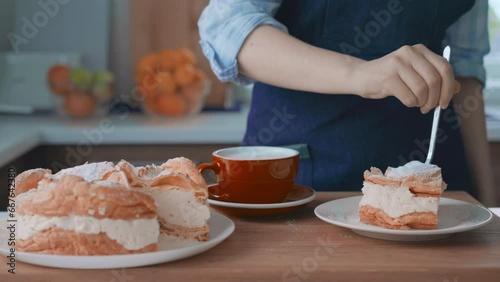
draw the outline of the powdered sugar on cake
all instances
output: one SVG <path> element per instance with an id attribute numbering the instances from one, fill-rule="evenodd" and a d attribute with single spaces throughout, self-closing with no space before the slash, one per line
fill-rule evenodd
<path id="1" fill-rule="evenodd" d="M 155 165 L 148 165 L 137 169 L 137 176 L 142 178 L 146 180 L 152 180 L 162 173 L 163 171 L 163 169 L 162 168 Z M 166 174 L 168 173 L 167 171 Z"/>
<path id="2" fill-rule="evenodd" d="M 59 178 L 66 175 L 77 175 L 83 178 L 87 181 L 92 182 L 90 181 L 101 180 L 104 175 L 114 170 L 115 170 L 113 162 L 100 162 L 98 163 L 86 163 L 82 165 L 64 169 L 54 175 L 54 177 Z"/>
<path id="3" fill-rule="evenodd" d="M 389 167 L 386 171 L 385 174 L 386 177 L 394 179 L 399 179 L 403 180 L 411 178 L 419 178 L 424 183 L 428 185 L 437 186 L 442 186 L 443 181 L 441 175 L 441 169 L 436 165 L 431 164 L 427 164 L 417 161 L 412 161 L 403 166 L 396 168 Z"/>
<path id="4" fill-rule="evenodd" d="M 417 175 L 425 177 L 431 177 L 442 170 L 438 166 L 431 164 L 426 164 L 419 161 L 412 161 L 402 166 L 395 168 L 389 167 L 385 174 L 387 177 L 396 178 L 406 178 Z"/>

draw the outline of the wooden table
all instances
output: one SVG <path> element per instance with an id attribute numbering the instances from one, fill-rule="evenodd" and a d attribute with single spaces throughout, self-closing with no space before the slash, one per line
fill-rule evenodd
<path id="1" fill-rule="evenodd" d="M 323 202 L 344 197 L 359 195 L 359 193 L 335 192 L 320 193 L 315 201 L 299 211 L 281 218 L 267 219 L 233 219 L 236 225 L 236 229 L 232 236 L 215 248 L 197 256 L 175 262 L 147 267 L 111 270 L 79 270 L 55 269 L 30 265 L 18 262 L 16 275 L 7 274 L 5 263 L 1 263 L 0 281 L 112 281 L 116 282 L 171 281 L 341 281 L 436 281 L 442 282 L 487 281 L 500 281 L 500 219 L 496 216 L 492 223 L 477 230 L 461 233 L 445 239 L 435 241 L 410 243 L 385 241 L 360 236 L 347 229 L 334 226 L 317 219 L 313 212 L 314 208 Z M 477 203 L 472 197 L 463 192 L 445 192 L 446 197 Z"/>

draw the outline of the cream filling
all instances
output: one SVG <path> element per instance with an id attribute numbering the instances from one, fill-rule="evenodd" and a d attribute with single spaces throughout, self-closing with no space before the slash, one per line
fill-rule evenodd
<path id="1" fill-rule="evenodd" d="M 49 217 L 37 215 L 30 216 L 22 215 L 17 218 L 19 226 L 17 233 L 19 239 L 25 240 L 42 231 L 52 228 L 58 228 L 85 234 L 94 234 L 105 233 L 109 238 L 114 240 L 128 250 L 137 250 L 145 247 L 158 241 L 159 231 L 159 225 L 156 217 L 145 219 L 134 219 L 130 220 L 114 219 L 105 218 L 99 219 L 93 217 L 72 215 L 61 217 Z"/>
<path id="2" fill-rule="evenodd" d="M 435 197 L 417 197 L 413 194 L 411 192 L 408 187 L 401 187 L 395 188 L 376 184 L 368 182 L 364 182 L 364 187 L 362 188 L 363 196 L 359 206 L 361 207 L 366 205 L 383 210 L 385 213 L 394 218 L 407 214 L 417 212 L 428 212 L 437 213 L 439 205 L 439 198 Z"/>
<path id="3" fill-rule="evenodd" d="M 158 207 L 158 215 L 168 223 L 191 228 L 201 227 L 205 226 L 210 217 L 210 210 L 208 204 L 197 202 L 194 193 L 190 191 L 183 190 L 173 186 L 164 186 L 161 188 L 151 188 L 150 192 Z"/>

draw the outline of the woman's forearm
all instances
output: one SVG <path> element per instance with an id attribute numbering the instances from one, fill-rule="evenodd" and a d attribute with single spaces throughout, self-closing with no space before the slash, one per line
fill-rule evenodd
<path id="1" fill-rule="evenodd" d="M 305 91 L 329 94 L 336 94 L 355 93 L 351 82 L 353 65 L 362 61 L 354 57 L 322 49 L 305 43 L 271 26 L 262 25 L 255 29 L 246 39 L 238 55 L 239 72 L 258 81 L 281 87 Z"/>
<path id="2" fill-rule="evenodd" d="M 455 96 L 454 100 L 461 123 L 462 136 L 464 141 L 465 150 L 473 183 L 479 194 L 480 199 L 484 204 L 489 205 L 495 204 L 495 194 L 491 158 L 485 123 L 485 119 L 484 104 L 482 92 L 483 88 L 479 81 L 474 78 L 457 78 L 461 85 L 461 91 Z"/>
<path id="3" fill-rule="evenodd" d="M 251 32 L 241 47 L 237 57 L 239 72 L 258 81 L 285 88 L 327 94 L 353 94 L 372 99 L 380 99 L 390 96 L 396 97 L 404 104 L 409 107 L 419 107 L 424 114 L 438 105 L 446 108 L 453 96 L 458 91 L 451 67 L 445 59 L 431 51 L 423 45 L 405 46 L 385 56 L 375 60 L 369 61 L 362 60 L 355 57 L 316 47 L 301 41 L 272 26 L 262 25 Z"/>

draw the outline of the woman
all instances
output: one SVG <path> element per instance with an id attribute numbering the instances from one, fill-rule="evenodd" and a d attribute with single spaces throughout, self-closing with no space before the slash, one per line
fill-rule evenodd
<path id="1" fill-rule="evenodd" d="M 212 0 L 199 20 L 202 49 L 217 76 L 222 80 L 245 84 L 255 82 L 246 133 L 243 141 L 245 145 L 291 146 L 301 151 L 301 160 L 297 182 L 311 186 L 318 190 L 360 190 L 363 171 L 373 166 L 384 169 L 388 166 L 398 166 L 415 159 L 424 161 L 427 152 L 432 121 L 432 110 L 438 105 L 444 108 L 433 162 L 441 167 L 449 188 L 473 192 L 466 157 L 476 185 L 482 188 L 492 185 L 481 92 L 485 79 L 483 56 L 489 52 L 487 29 L 487 0 L 422 0 L 418 1 L 404 0 L 374 1 L 363 0 L 267 1 L 252 1 Z M 478 106 L 471 110 L 459 112 L 451 101 L 460 104 L 472 97 Z M 441 56 L 445 44 L 452 48 L 451 66 Z"/>

